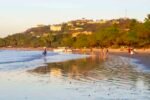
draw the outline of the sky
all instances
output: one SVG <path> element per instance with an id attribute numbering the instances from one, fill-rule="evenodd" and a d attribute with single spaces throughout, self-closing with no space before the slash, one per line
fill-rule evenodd
<path id="1" fill-rule="evenodd" d="M 100 19 L 114 19 L 124 17 L 134 18 L 141 21 L 148 15 L 146 14 L 150 14 L 150 0 L 0 0 L 0 37 L 4 37 L 10 34 L 12 34 L 22 32 L 31 27 L 41 24 L 47 25 L 52 24 L 56 24 L 69 21 L 69 20 L 82 19 L 80 18 L 95 19 L 93 20 Z"/>

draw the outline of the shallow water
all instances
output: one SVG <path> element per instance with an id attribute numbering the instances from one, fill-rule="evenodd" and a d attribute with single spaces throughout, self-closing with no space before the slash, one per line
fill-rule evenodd
<path id="1" fill-rule="evenodd" d="M 106 60 L 102 60 L 97 57 L 92 57 L 84 58 L 86 57 L 81 55 L 59 54 L 53 54 L 51 51 L 49 55 L 43 62 L 42 58 L 37 58 L 33 60 L 29 61 L 24 60 L 23 64 L 19 64 L 18 61 L 16 62 L 19 67 L 16 68 L 15 65 L 11 69 L 9 65 L 3 67 L 3 63 L 0 66 L 1 69 L 0 74 L 0 100 L 150 100 L 150 73 L 146 73 L 142 71 L 138 70 L 138 66 L 132 63 L 132 59 L 125 58 L 117 56 L 111 56 Z M 24 64 L 29 66 L 32 61 L 32 65 L 36 64 L 35 68 L 31 66 L 25 67 L 20 67 Z M 35 51 L 31 53 L 36 55 L 41 53 L 39 51 L 35 54 Z M 0 59 L 0 63 L 6 61 L 4 60 Z M 81 59 L 75 60 L 76 58 L 80 58 Z M 9 61 L 13 61 L 10 58 Z M 68 60 L 73 58 L 74 60 Z M 48 64 L 46 62 L 52 62 Z M 64 62 L 59 62 L 63 60 Z M 39 65 L 37 66 L 37 61 Z M 21 60 L 19 57 L 19 61 Z M 56 59 L 56 63 L 54 59 Z"/>
<path id="2" fill-rule="evenodd" d="M 11 50 L 0 50 L 0 69 L 1 69 L 0 71 L 4 71 L 17 70 L 23 70 L 24 68 L 26 71 L 29 67 L 29 69 L 34 68 L 40 66 L 44 66 L 48 64 L 46 63 L 57 62 L 64 61 L 72 59 L 84 58 L 88 56 L 87 55 L 71 54 L 56 53 L 52 52 L 48 52 L 46 57 L 42 55 L 42 51 L 27 51 Z"/>

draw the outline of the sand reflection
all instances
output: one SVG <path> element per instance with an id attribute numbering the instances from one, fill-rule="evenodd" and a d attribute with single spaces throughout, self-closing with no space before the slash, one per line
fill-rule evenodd
<path id="1" fill-rule="evenodd" d="M 150 77 L 148 73 L 146 73 L 138 72 L 135 67 L 137 66 L 132 65 L 130 59 L 127 59 L 119 57 L 113 56 L 109 57 L 106 61 L 102 60 L 96 56 L 91 56 L 93 57 L 76 60 L 72 60 L 64 62 L 55 63 L 51 63 L 46 66 L 42 67 L 39 67 L 28 71 L 32 74 L 33 73 L 37 75 L 49 75 L 49 77 L 59 77 L 63 78 L 64 77 L 69 79 L 84 80 L 94 80 L 98 81 L 101 80 L 112 81 L 120 84 L 128 83 L 134 85 L 135 88 L 136 86 L 139 81 L 138 82 L 140 76 L 140 81 L 143 81 L 145 84 L 145 81 L 148 85 L 150 84 L 146 82 L 150 82 Z M 140 85 L 139 87 L 141 87 Z"/>
<path id="2" fill-rule="evenodd" d="M 15 86 L 19 87 L 20 88 L 15 88 L 15 95 L 19 96 L 21 96 L 17 94 L 24 94 L 26 93 L 28 97 L 33 98 L 29 100 L 33 100 L 36 96 L 36 100 L 40 100 L 42 99 L 38 98 L 39 94 L 42 94 L 46 99 L 44 100 L 48 100 L 51 98 L 54 100 L 67 100 L 69 97 L 69 100 L 124 100 L 149 100 L 150 98 L 149 93 L 150 95 L 150 74 L 137 71 L 136 66 L 132 65 L 131 60 L 120 57 L 112 56 L 108 59 L 105 60 L 105 61 L 95 56 L 93 56 L 93 57 L 75 60 L 66 61 L 66 62 L 53 63 L 47 64 L 47 66 L 35 68 L 26 72 L 13 73 L 9 76 L 6 72 L 3 76 L 2 72 L 0 75 L 1 80 L 1 84 L 0 88 L 4 90 L 6 87 L 10 90 L 13 90 L 12 89 L 14 85 L 12 85 L 12 87 L 7 87 L 7 85 L 13 84 L 15 81 Z M 20 90 L 27 90 L 29 91 L 24 91 L 20 92 Z M 39 92 L 36 95 L 35 92 Z M 11 92 L 9 95 L 11 96 Z M 59 99 L 57 98 L 60 97 Z"/>

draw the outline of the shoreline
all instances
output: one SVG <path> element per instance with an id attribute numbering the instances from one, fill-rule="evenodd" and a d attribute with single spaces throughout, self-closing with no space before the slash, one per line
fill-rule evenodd
<path id="1" fill-rule="evenodd" d="M 131 55 L 129 53 L 123 52 L 112 52 L 109 54 L 114 55 L 124 57 L 135 59 L 138 60 L 136 62 L 137 64 L 141 64 L 148 68 L 150 68 L 150 52 L 139 52 L 135 54 Z"/>
<path id="2" fill-rule="evenodd" d="M 109 49 L 108 48 L 109 52 L 110 55 L 114 55 L 119 56 L 126 57 L 138 60 L 139 61 L 135 63 L 141 64 L 145 66 L 150 68 L 150 49 L 136 49 L 136 53 L 132 55 L 129 54 L 127 49 L 122 49 L 124 50 L 120 49 Z M 93 56 L 93 52 L 94 52 L 94 56 L 98 56 L 100 53 L 100 51 L 101 49 L 94 48 L 94 50 L 93 48 L 91 53 L 91 49 L 72 49 L 72 53 L 85 54 L 91 54 L 89 55 Z M 38 51 L 36 50 L 40 51 L 43 51 L 43 47 L 33 48 L 32 47 L 28 48 L 10 48 L 2 47 L 4 48 L 0 48 L 0 50 L 22 50 L 31 51 L 33 50 Z M 47 48 L 48 51 L 53 51 L 54 48 Z"/>
<path id="3" fill-rule="evenodd" d="M 14 49 L 19 49 L 32 50 L 40 50 L 44 48 L 45 47 L 0 47 L 0 51 L 2 48 L 3 50 L 6 49 L 11 49 L 9 50 L 13 49 L 16 50 Z M 112 51 L 116 52 L 120 51 L 121 52 L 127 51 L 127 48 L 106 48 Z M 134 48 L 138 51 L 150 51 L 150 48 Z M 76 48 L 79 50 L 83 49 L 88 50 L 93 49 L 94 51 L 99 49 L 101 48 Z M 56 49 L 57 48 L 53 48 L 47 47 L 47 49 L 52 50 L 52 49 Z M 59 47 L 58 46 L 58 48 L 59 48 Z"/>
<path id="4" fill-rule="evenodd" d="M 26 51 L 30 50 L 29 51 L 33 50 L 37 50 L 41 51 L 44 50 L 43 47 L 36 47 L 38 48 L 30 47 L 25 48 L 27 47 L 0 47 L 0 50 L 28 50 Z M 93 49 L 89 48 L 82 48 L 78 49 L 72 49 L 73 52 L 88 53 L 92 52 L 90 51 L 92 50 L 94 52 L 98 52 L 102 49 L 96 48 L 91 48 Z M 120 48 L 116 49 L 108 48 L 109 52 L 127 53 L 128 51 L 126 47 L 126 49 L 122 49 Z M 150 53 L 150 48 L 144 49 L 146 48 L 142 48 L 140 49 L 136 49 L 136 52 L 139 53 Z M 47 48 L 48 51 L 53 51 L 53 49 L 58 49 L 56 48 Z"/>

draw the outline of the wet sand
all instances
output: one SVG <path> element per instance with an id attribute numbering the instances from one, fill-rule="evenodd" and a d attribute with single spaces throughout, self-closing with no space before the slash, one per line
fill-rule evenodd
<path id="1" fill-rule="evenodd" d="M 117 52 L 110 52 L 110 57 L 105 60 L 100 59 L 98 55 L 80 59 L 73 60 L 69 60 L 60 62 L 47 63 L 46 65 L 24 70 L 23 69 L 10 71 L 11 70 L 0 72 L 0 100 L 51 100 L 107 100 L 150 100 L 150 73 L 146 73 L 137 71 L 135 66 L 127 59 L 119 56 L 130 57 L 129 53 L 123 52 L 125 53 Z M 130 56 L 137 58 L 144 57 L 149 54 L 142 54 L 138 53 L 137 55 Z M 55 57 L 53 56 L 51 60 Z M 97 54 L 99 53 L 94 52 Z M 148 62 L 148 57 L 147 60 Z"/>
<path id="2" fill-rule="evenodd" d="M 111 51 L 110 53 L 111 55 L 115 55 L 125 57 L 132 58 L 138 60 L 138 62 L 136 62 L 150 68 L 150 52 L 138 52 L 132 55 L 128 54 L 130 53 L 124 52 L 115 52 Z"/>

